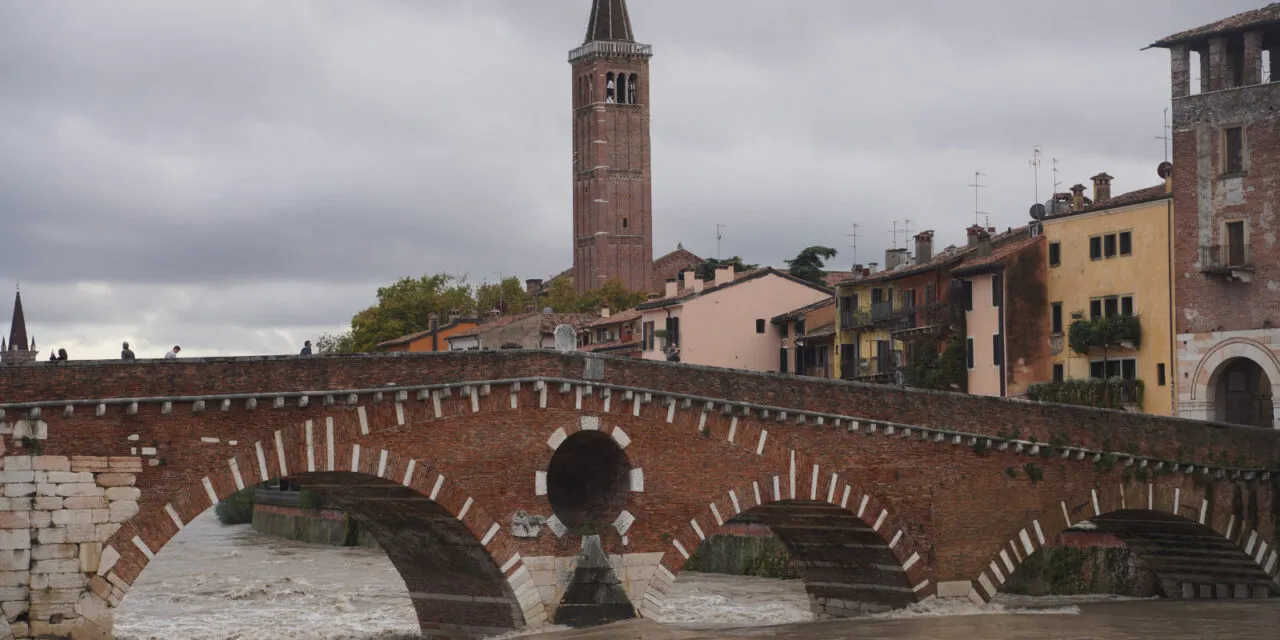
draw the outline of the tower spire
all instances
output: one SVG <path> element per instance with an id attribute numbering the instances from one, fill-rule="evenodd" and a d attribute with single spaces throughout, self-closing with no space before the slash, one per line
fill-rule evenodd
<path id="1" fill-rule="evenodd" d="M 592 8 L 588 20 L 584 44 L 596 41 L 612 41 L 635 42 L 634 34 L 627 10 L 625 0 L 593 0 Z"/>
<path id="2" fill-rule="evenodd" d="M 29 344 L 20 293 L 20 291 L 15 293 L 15 300 L 8 343 L 10 349 L 25 351 L 29 349 Z"/>

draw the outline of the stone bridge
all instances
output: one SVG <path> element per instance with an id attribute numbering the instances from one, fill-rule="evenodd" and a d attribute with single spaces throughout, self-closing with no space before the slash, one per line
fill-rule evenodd
<path id="1" fill-rule="evenodd" d="M 1277 432 L 1135 414 L 577 354 L 507 351 L 459 353 L 34 364 L 0 368 L 4 458 L 0 504 L 0 637 L 110 637 L 112 611 L 170 539 L 220 499 L 265 480 L 286 477 L 365 520 L 402 576 L 426 637 L 467 637 L 556 622 L 591 622 L 658 613 L 687 558 L 726 521 L 748 519 L 766 523 L 791 552 L 816 611 L 851 616 L 946 596 L 986 602 L 1020 563 L 1071 525 L 1089 521 L 1125 542 L 1150 566 L 1171 598 L 1263 598 L 1276 583 L 1275 521 L 1280 505 L 1271 471 L 1277 468 Z"/>

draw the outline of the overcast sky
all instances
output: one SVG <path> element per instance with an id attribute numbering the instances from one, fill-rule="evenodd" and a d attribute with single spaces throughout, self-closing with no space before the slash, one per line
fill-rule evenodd
<path id="1" fill-rule="evenodd" d="M 0 2 L 0 287 L 21 281 L 28 325 L 43 352 L 66 347 L 73 358 L 118 357 L 120 340 L 130 339 L 140 357 L 157 357 L 176 342 L 191 356 L 297 352 L 302 340 L 343 328 L 353 313 L 373 303 L 379 284 L 441 270 L 480 281 L 506 275 L 546 277 L 571 265 L 570 49 L 581 43 L 590 0 L 79 1 Z M 1058 159 L 1060 191 L 1103 170 L 1115 176 L 1114 193 L 1153 185 L 1163 156 L 1162 111 L 1168 104 L 1168 54 L 1141 48 L 1160 37 L 1264 4 L 1261 0 L 874 2 L 854 0 L 631 0 L 631 18 L 639 39 L 656 47 L 651 64 L 655 245 L 659 256 L 680 243 L 703 257 L 715 256 L 715 223 L 726 224 L 722 253 L 776 266 L 809 244 L 838 247 L 832 268 L 848 269 L 854 258 L 849 234 L 857 223 L 857 262 L 883 261 L 894 220 L 936 230 L 940 247 L 959 242 L 974 219 L 974 170 L 985 172 L 980 206 L 1000 228 L 1023 224 L 1038 191 L 1028 159 L 1041 144 L 1040 200 L 1052 192 L 1052 158 Z M 6 335 L 11 293 L 2 294 L 0 312 Z"/>

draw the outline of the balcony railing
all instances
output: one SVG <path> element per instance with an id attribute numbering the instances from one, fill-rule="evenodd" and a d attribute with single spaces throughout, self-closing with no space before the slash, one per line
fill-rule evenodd
<path id="1" fill-rule="evenodd" d="M 1097 378 L 1067 380 L 1043 383 L 1032 385 L 1027 389 L 1027 398 L 1034 401 L 1116 409 L 1141 408 L 1143 401 L 1144 384 L 1142 380 L 1114 378 L 1105 379 Z"/>
<path id="2" fill-rule="evenodd" d="M 647 58 L 653 55 L 653 45 L 614 41 L 592 41 L 572 50 L 569 54 L 569 62 L 594 55 L 622 57 L 642 57 Z"/>
<path id="3" fill-rule="evenodd" d="M 1228 249 L 1220 245 L 1201 246 L 1201 273 L 1212 275 L 1220 275 L 1247 281 L 1253 270 L 1253 266 L 1246 263 L 1242 256 L 1233 257 Z M 1242 248 L 1238 253 L 1243 253 Z"/>
<path id="4" fill-rule="evenodd" d="M 1072 350 L 1083 355 L 1094 349 L 1105 349 L 1113 347 L 1132 348 L 1141 348 L 1141 321 L 1139 316 L 1121 314 L 1086 320 L 1076 320 L 1068 327 L 1068 339 Z"/>

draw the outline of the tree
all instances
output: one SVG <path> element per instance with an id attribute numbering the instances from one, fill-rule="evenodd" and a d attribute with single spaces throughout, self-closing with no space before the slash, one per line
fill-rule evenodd
<path id="1" fill-rule="evenodd" d="M 733 265 L 735 273 L 756 269 L 760 265 L 752 264 L 745 264 L 739 256 L 734 256 L 727 259 L 718 259 L 712 258 L 706 260 L 695 267 L 695 273 L 696 277 L 702 280 L 710 280 L 714 279 L 716 269 L 721 266 Z"/>
<path id="2" fill-rule="evenodd" d="M 810 246 L 799 253 L 795 259 L 785 261 L 790 275 L 825 287 L 824 277 L 826 273 L 823 269 L 825 260 L 829 260 L 837 255 L 837 250 L 829 247 L 819 246 Z"/>
<path id="3" fill-rule="evenodd" d="M 378 343 L 408 334 L 429 329 L 431 314 L 437 314 L 442 320 L 452 313 L 467 314 L 474 313 L 476 305 L 471 288 L 461 280 L 447 274 L 433 274 L 416 278 L 403 278 L 390 286 L 379 288 L 377 294 L 378 304 L 359 312 L 352 319 L 349 339 L 335 338 L 333 344 L 349 352 L 361 352 L 372 351 Z"/>
<path id="4" fill-rule="evenodd" d="M 555 313 L 598 313 L 602 307 L 606 307 L 615 312 L 633 307 L 644 301 L 648 295 L 644 292 L 633 292 L 626 289 L 618 279 L 610 279 L 599 289 L 582 293 L 577 292 L 571 280 L 564 278 L 551 281 L 544 305 L 551 307 Z"/>
<path id="5" fill-rule="evenodd" d="M 504 278 L 500 283 L 484 284 L 476 287 L 474 294 L 476 302 L 475 307 L 478 314 L 485 314 L 490 312 L 494 309 L 498 309 L 505 315 L 512 315 L 521 314 L 531 311 L 532 300 L 517 277 Z"/>
<path id="6" fill-rule="evenodd" d="M 327 354 L 350 353 L 355 351 L 352 332 L 349 330 L 338 334 L 323 334 L 315 341 L 315 350 L 317 354 Z"/>

